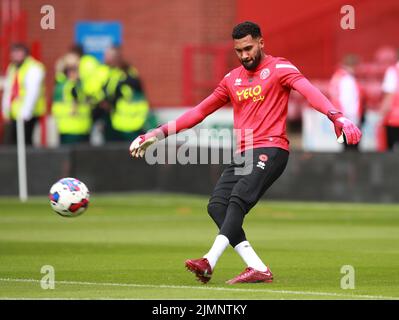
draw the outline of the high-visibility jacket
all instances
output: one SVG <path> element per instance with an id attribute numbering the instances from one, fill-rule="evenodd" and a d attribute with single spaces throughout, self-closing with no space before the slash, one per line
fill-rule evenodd
<path id="1" fill-rule="evenodd" d="M 116 97 L 117 92 L 118 84 L 126 79 L 126 75 L 122 69 L 118 68 L 113 68 L 106 66 L 108 67 L 107 78 L 106 82 L 103 89 L 104 91 L 105 96 L 108 101 L 113 101 Z"/>
<path id="2" fill-rule="evenodd" d="M 74 81 L 66 80 L 57 84 L 55 91 L 54 99 L 52 107 L 52 113 L 55 118 L 60 134 L 81 135 L 89 134 L 92 126 L 91 108 L 89 104 L 85 101 L 86 99 L 80 84 Z M 74 88 L 77 94 L 77 98 L 73 96 L 72 91 Z"/>
<path id="3" fill-rule="evenodd" d="M 99 102 L 104 98 L 103 94 L 102 89 L 109 75 L 109 68 L 106 64 L 101 64 L 94 56 L 88 55 L 84 55 L 80 58 L 79 67 L 79 75 L 81 80 L 83 92 L 88 97 L 95 103 Z"/>
<path id="4" fill-rule="evenodd" d="M 104 64 L 100 64 L 97 68 L 95 72 L 95 80 L 97 84 L 97 85 L 92 87 L 92 92 L 91 97 L 94 102 L 97 103 L 105 99 L 105 94 L 103 89 L 106 84 L 108 80 L 110 75 L 111 69 L 108 65 Z"/>
<path id="5" fill-rule="evenodd" d="M 18 89 L 18 95 L 11 102 L 11 111 L 10 109 L 11 118 L 15 120 L 19 117 L 24 101 L 26 97 L 26 82 L 25 82 L 27 74 L 30 68 L 34 66 L 39 68 L 43 70 L 43 74 L 45 72 L 45 68 L 43 64 L 37 60 L 31 57 L 27 57 L 18 69 L 14 64 L 10 64 L 7 71 L 7 76 L 12 82 L 12 86 L 14 83 L 15 77 L 17 77 Z M 45 113 L 46 109 L 45 87 L 44 80 L 41 85 L 39 97 L 38 98 L 33 109 L 33 116 L 37 117 L 41 116 Z"/>
<path id="6" fill-rule="evenodd" d="M 89 96 L 93 94 L 97 91 L 97 87 L 98 83 L 95 78 L 95 74 L 100 63 L 94 56 L 88 55 L 84 55 L 80 58 L 79 65 L 79 75 L 81 80 L 84 93 Z"/>
<path id="7" fill-rule="evenodd" d="M 115 130 L 123 132 L 133 132 L 142 129 L 145 123 L 149 109 L 149 105 L 147 101 L 142 93 L 135 93 L 130 86 L 126 84 L 122 84 L 120 88 L 122 96 L 116 101 L 116 105 L 111 114 L 111 120 L 112 126 Z"/>
<path id="8" fill-rule="evenodd" d="M 146 121 L 149 109 L 149 105 L 143 93 L 135 91 L 125 80 L 127 79 L 128 75 L 122 70 L 118 68 L 111 68 L 109 74 L 109 78 L 105 87 L 104 91 L 109 101 L 113 102 L 113 108 L 111 112 L 111 124 L 114 130 L 127 133 L 130 132 L 134 132 L 142 129 Z M 130 77 L 136 77 L 137 73 L 134 68 L 128 72 Z"/>

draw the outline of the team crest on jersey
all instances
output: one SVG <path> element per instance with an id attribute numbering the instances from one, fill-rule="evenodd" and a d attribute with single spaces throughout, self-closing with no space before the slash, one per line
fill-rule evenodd
<path id="1" fill-rule="evenodd" d="M 266 154 L 262 154 L 260 155 L 259 156 L 259 160 L 257 164 L 257 167 L 263 170 L 265 169 L 265 166 L 268 159 L 268 156 Z"/>
<path id="2" fill-rule="evenodd" d="M 270 70 L 268 68 L 264 68 L 264 70 L 263 68 L 260 74 L 260 79 L 263 80 L 264 80 L 269 77 L 270 73 Z"/>

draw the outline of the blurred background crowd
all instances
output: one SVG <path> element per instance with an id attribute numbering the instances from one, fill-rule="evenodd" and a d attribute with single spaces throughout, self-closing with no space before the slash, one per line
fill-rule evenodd
<path id="1" fill-rule="evenodd" d="M 288 58 L 340 109 L 364 131 L 364 138 L 359 147 L 345 148 L 336 144 L 331 126 L 324 118 L 308 107 L 300 95 L 293 92 L 289 105 L 289 132 L 293 148 L 311 151 L 384 151 L 399 148 L 399 67 L 398 58 L 399 36 L 399 4 L 397 0 L 371 1 L 352 1 L 355 12 L 355 29 L 344 30 L 340 25 L 342 0 L 324 2 L 308 0 L 299 3 L 290 0 L 280 4 L 275 1 L 210 0 L 168 1 L 121 1 L 114 3 L 105 0 L 91 1 L 49 1 L 54 10 L 55 24 L 53 29 L 44 29 L 41 20 L 50 12 L 42 12 L 42 1 L 0 0 L 0 49 L 0 92 L 1 96 L 0 147 L 16 143 L 16 119 L 20 116 L 25 122 L 25 141 L 35 146 L 48 147 L 76 144 L 100 145 L 113 142 L 133 140 L 136 136 L 173 118 L 206 97 L 229 70 L 238 65 L 230 39 L 231 28 L 239 21 L 252 20 L 260 24 L 264 32 L 267 53 Z M 232 128 L 232 110 L 227 106 L 214 121 L 203 125 L 212 128 Z"/>
<path id="2" fill-rule="evenodd" d="M 57 60 L 55 67 L 53 94 L 51 98 L 50 113 L 54 120 L 59 134 L 59 143 L 64 144 L 89 143 L 94 123 L 99 123 L 100 129 L 104 142 L 129 141 L 155 125 L 157 123 L 150 123 L 149 106 L 137 70 L 123 59 L 120 49 L 112 46 L 106 49 L 104 56 L 104 63 L 100 63 L 93 55 L 85 54 L 81 46 L 77 45 L 72 47 L 68 52 Z M 29 49 L 25 44 L 16 43 L 11 45 L 10 54 L 10 62 L 6 73 L 2 103 L 3 119 L 7 126 L 5 142 L 16 144 L 16 119 L 21 116 L 25 123 L 26 144 L 33 144 L 33 131 L 40 118 L 46 115 L 46 91 L 45 80 L 46 68 L 44 64 L 30 55 Z"/>

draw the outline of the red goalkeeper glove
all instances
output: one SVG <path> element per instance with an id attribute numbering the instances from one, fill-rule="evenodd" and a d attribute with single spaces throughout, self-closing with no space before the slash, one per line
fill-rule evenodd
<path id="1" fill-rule="evenodd" d="M 327 114 L 327 117 L 333 122 L 336 136 L 337 136 L 337 141 L 340 143 L 346 142 L 349 145 L 354 145 L 359 143 L 362 134 L 359 128 L 351 121 L 343 116 L 342 112 L 330 110 Z"/>

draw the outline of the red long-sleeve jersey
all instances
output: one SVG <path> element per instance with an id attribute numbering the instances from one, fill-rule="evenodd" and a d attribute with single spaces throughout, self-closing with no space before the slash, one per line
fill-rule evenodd
<path id="1" fill-rule="evenodd" d="M 314 108 L 325 114 L 334 108 L 325 96 L 309 82 L 293 64 L 283 58 L 266 55 L 256 69 L 250 71 L 241 66 L 229 72 L 219 84 L 212 94 L 198 105 L 188 111 L 177 119 L 158 128 L 164 136 L 179 132 L 192 127 L 200 122 L 207 116 L 229 102 L 233 105 L 234 115 L 234 126 L 237 136 L 237 153 L 251 148 L 266 147 L 278 147 L 289 151 L 289 143 L 286 131 L 286 123 L 289 93 L 292 88 L 303 94 Z"/>

